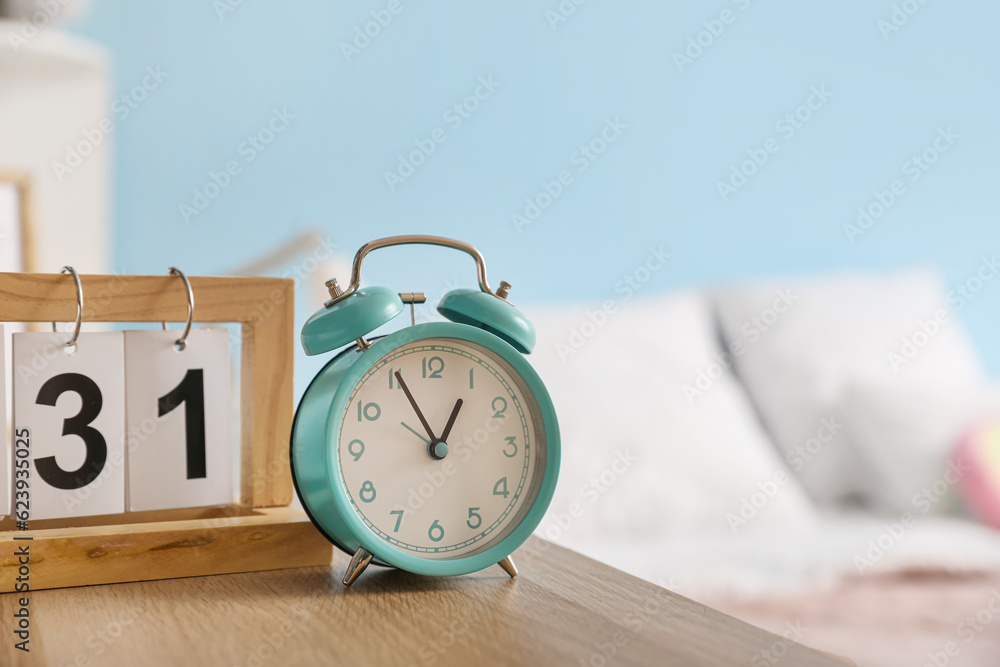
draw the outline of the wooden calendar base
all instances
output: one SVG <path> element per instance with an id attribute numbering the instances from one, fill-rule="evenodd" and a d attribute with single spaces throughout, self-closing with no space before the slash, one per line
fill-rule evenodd
<path id="1" fill-rule="evenodd" d="M 65 521 L 32 521 L 28 531 L 17 531 L 10 518 L 0 523 L 0 592 L 15 592 L 19 577 L 26 581 L 17 552 L 27 547 L 30 556 L 26 578 L 31 590 L 138 581 L 321 565 L 332 562 L 333 547 L 315 528 L 303 511 L 289 507 L 251 508 L 235 505 L 230 507 L 138 513 L 73 521 L 72 527 Z"/>
<path id="2" fill-rule="evenodd" d="M 195 298 L 194 323 L 240 323 L 240 504 L 228 507 L 129 513 L 69 520 L 29 521 L 29 531 L 19 531 L 13 517 L 0 521 L 0 591 L 13 591 L 18 584 L 28 583 L 32 590 L 330 564 L 334 549 L 301 511 L 290 508 L 294 491 L 289 465 L 289 442 L 294 410 L 293 377 L 296 338 L 294 328 L 294 283 L 291 279 L 190 277 L 189 282 Z M 177 276 L 84 275 L 79 277 L 87 308 L 81 313 L 86 322 L 184 322 L 190 315 L 186 286 Z M 71 276 L 56 274 L 0 274 L 0 322 L 74 322 L 81 301 Z M 28 549 L 27 566 L 21 560 L 24 547 Z"/>

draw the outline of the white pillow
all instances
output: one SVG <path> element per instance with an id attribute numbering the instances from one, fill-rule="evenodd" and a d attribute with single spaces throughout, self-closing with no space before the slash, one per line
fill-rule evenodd
<path id="1" fill-rule="evenodd" d="M 887 394 L 897 390 L 942 391 L 976 386 L 981 380 L 979 361 L 967 334 L 950 309 L 937 272 L 918 270 L 890 275 L 847 273 L 819 279 L 792 281 L 726 289 L 715 294 L 716 309 L 726 343 L 736 349 L 734 364 L 772 436 L 812 497 L 822 506 L 849 505 L 870 496 L 870 476 L 862 473 L 865 460 L 844 425 L 847 387 L 876 384 Z"/>
<path id="2" fill-rule="evenodd" d="M 962 507 L 956 487 L 958 477 L 967 471 L 953 461 L 953 454 L 960 439 L 973 427 L 1000 417 L 1000 388 L 986 387 L 964 390 L 886 386 L 864 384 L 849 387 L 845 396 L 844 417 L 846 429 L 860 454 L 869 488 L 864 497 L 867 505 L 879 512 L 898 516 L 905 512 L 916 514 L 952 514 Z"/>
<path id="3" fill-rule="evenodd" d="M 807 497 L 770 445 L 737 381 L 728 373 L 717 379 L 703 400 L 691 404 L 681 388 L 688 377 L 711 364 L 718 351 L 717 334 L 707 297 L 690 293 L 641 301 L 626 301 L 609 308 L 582 305 L 528 310 L 538 332 L 538 345 L 529 358 L 551 393 L 560 420 L 563 464 L 555 499 L 539 533 L 569 546 L 592 544 L 596 541 L 671 536 L 693 532 L 720 531 L 727 535 L 755 526 L 798 524 L 812 519 L 812 508 Z"/>

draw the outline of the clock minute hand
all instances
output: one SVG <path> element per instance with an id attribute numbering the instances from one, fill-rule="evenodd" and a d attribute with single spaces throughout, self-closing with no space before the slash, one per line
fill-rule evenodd
<path id="1" fill-rule="evenodd" d="M 394 374 L 397 381 L 404 393 L 429 437 L 431 442 L 435 442 L 436 438 L 427 421 L 417 405 L 417 404 L 410 391 L 404 381 L 399 371 L 396 371 Z"/>

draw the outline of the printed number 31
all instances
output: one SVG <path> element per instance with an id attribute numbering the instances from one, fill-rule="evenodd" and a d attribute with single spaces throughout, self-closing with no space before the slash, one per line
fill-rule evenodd
<path id="1" fill-rule="evenodd" d="M 67 392 L 77 393 L 81 400 L 81 407 L 77 415 L 64 420 L 62 435 L 77 435 L 83 440 L 86 451 L 84 461 L 76 471 L 66 471 L 59 467 L 54 456 L 42 457 L 35 461 L 36 471 L 44 481 L 55 488 L 69 490 L 86 487 L 102 472 L 107 460 L 107 443 L 103 435 L 91 425 L 98 417 L 103 406 L 103 396 L 99 386 L 90 378 L 80 373 L 65 373 L 50 378 L 41 386 L 35 404 L 54 407 L 61 395 Z M 202 369 L 190 369 L 179 385 L 158 400 L 158 416 L 163 417 L 185 402 L 187 479 L 206 478 L 204 381 Z"/>

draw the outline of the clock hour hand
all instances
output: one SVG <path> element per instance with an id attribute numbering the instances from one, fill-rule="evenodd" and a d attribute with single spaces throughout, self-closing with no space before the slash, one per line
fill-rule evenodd
<path id="1" fill-rule="evenodd" d="M 449 451 L 447 440 L 463 403 L 463 399 L 458 399 L 449 418 L 444 430 L 440 438 L 434 439 L 428 445 L 428 453 L 431 458 L 436 460 L 440 460 L 446 457 Z"/>
<path id="2" fill-rule="evenodd" d="M 399 385 L 402 389 L 406 397 L 416 414 L 429 437 L 431 442 L 435 441 L 436 439 L 427 421 L 417 405 L 417 404 L 410 391 L 404 381 L 399 371 L 395 371 L 394 375 Z"/>
<path id="3" fill-rule="evenodd" d="M 447 442 L 447 440 L 453 427 L 459 412 L 463 404 L 463 401 L 460 397 L 457 401 L 441 436 L 440 437 L 440 441 Z"/>

